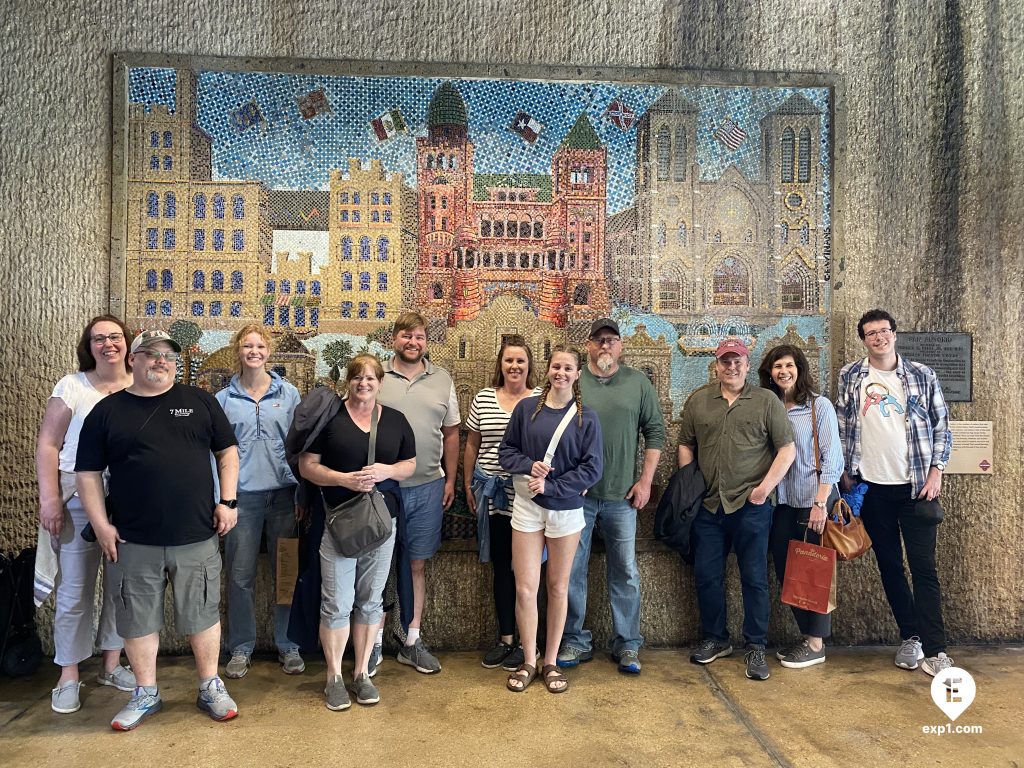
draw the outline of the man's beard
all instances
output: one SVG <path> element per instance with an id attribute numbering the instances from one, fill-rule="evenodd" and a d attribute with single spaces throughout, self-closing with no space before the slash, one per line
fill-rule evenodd
<path id="1" fill-rule="evenodd" d="M 147 370 L 145 373 L 145 377 L 148 382 L 161 385 L 166 383 L 171 374 L 169 371 L 161 371 Z"/>
<path id="2" fill-rule="evenodd" d="M 401 360 L 406 363 L 413 364 L 420 362 L 425 354 L 418 350 L 409 351 L 404 349 L 404 348 L 397 353 Z"/>
<path id="3" fill-rule="evenodd" d="M 599 355 L 596 361 L 597 368 L 603 373 L 608 373 L 615 366 L 615 361 L 610 353 L 604 352 Z"/>

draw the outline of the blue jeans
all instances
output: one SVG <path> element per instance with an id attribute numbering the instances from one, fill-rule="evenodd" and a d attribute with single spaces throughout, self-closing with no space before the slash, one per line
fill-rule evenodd
<path id="1" fill-rule="evenodd" d="M 758 506 L 748 501 L 738 511 L 726 515 L 720 506 L 717 514 L 712 514 L 702 505 L 692 525 L 692 533 L 695 538 L 694 569 L 703 637 L 722 643 L 729 643 L 725 582 L 726 559 L 730 550 L 735 549 L 739 568 L 744 606 L 743 635 L 746 644 L 766 645 L 770 611 L 767 558 L 773 507 L 769 501 Z"/>
<path id="2" fill-rule="evenodd" d="M 256 637 L 254 590 L 261 537 L 265 527 L 272 578 L 272 584 L 276 584 L 276 556 L 278 539 L 296 536 L 296 523 L 294 513 L 294 487 L 290 486 L 276 490 L 238 494 L 238 518 L 236 526 L 225 536 L 225 553 L 227 577 L 228 627 L 226 636 L 227 646 L 232 654 L 251 655 L 255 647 Z M 273 608 L 275 645 L 281 653 L 299 649 L 297 645 L 286 638 L 290 606 L 275 604 Z"/>
<path id="3" fill-rule="evenodd" d="M 599 524 L 606 549 L 607 583 L 611 609 L 613 634 L 610 640 L 610 650 L 617 655 L 626 650 L 638 651 L 644 640 L 640 632 L 640 578 L 635 547 L 637 512 L 627 500 L 603 500 L 584 496 L 583 509 L 586 526 L 581 533 L 570 576 L 567 615 L 562 644 L 584 651 L 592 651 L 592 632 L 583 628 L 586 611 L 588 588 L 588 573 L 594 527 Z"/>

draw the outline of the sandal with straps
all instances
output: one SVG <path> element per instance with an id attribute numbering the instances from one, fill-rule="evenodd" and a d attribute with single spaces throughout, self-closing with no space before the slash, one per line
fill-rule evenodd
<path id="1" fill-rule="evenodd" d="M 559 669 L 556 665 L 549 664 L 544 666 L 541 674 L 543 682 L 548 692 L 557 694 L 562 693 L 568 690 L 568 679 Z M 563 687 L 553 687 L 553 683 L 564 683 Z"/>
<path id="2" fill-rule="evenodd" d="M 537 675 L 537 671 L 536 666 L 527 663 L 523 663 L 514 672 L 509 675 L 505 686 L 512 692 L 523 692 L 527 688 Z M 521 673 L 526 672 L 525 678 Z"/>

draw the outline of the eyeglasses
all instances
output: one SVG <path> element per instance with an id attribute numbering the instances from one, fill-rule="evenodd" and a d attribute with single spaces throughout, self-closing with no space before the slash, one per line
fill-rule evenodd
<path id="1" fill-rule="evenodd" d="M 876 337 L 885 337 L 889 335 L 893 332 L 891 328 L 884 328 L 864 333 L 864 339 L 872 339 Z"/>
<path id="2" fill-rule="evenodd" d="M 622 340 L 617 336 L 604 336 L 606 337 L 592 338 L 589 340 L 598 346 L 612 346 Z"/>
<path id="3" fill-rule="evenodd" d="M 178 360 L 180 356 L 179 353 L 173 351 L 165 352 L 161 352 L 156 350 L 146 349 L 139 349 L 136 354 L 143 354 L 153 360 L 158 360 L 162 358 L 170 362 L 174 362 Z"/>
<path id="4" fill-rule="evenodd" d="M 743 361 L 743 357 L 733 357 L 726 359 L 720 358 L 717 360 L 718 364 L 725 368 L 736 367 L 740 367 Z"/>
<path id="5" fill-rule="evenodd" d="M 115 343 L 121 343 L 125 338 L 123 333 L 112 333 L 110 334 L 98 334 L 90 337 L 90 341 L 95 344 L 104 344 L 108 340 Z"/>

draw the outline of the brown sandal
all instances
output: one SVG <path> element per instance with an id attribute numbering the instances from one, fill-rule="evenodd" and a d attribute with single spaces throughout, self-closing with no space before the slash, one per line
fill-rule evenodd
<path id="1" fill-rule="evenodd" d="M 536 666 L 524 663 L 509 675 L 505 686 L 512 692 L 523 692 L 532 682 L 537 674 Z M 519 673 L 526 672 L 525 678 Z"/>
<path id="2" fill-rule="evenodd" d="M 544 666 L 541 673 L 543 682 L 548 692 L 557 694 L 562 693 L 568 690 L 568 680 L 566 676 L 560 672 L 558 666 L 549 664 Z M 556 688 L 551 685 L 558 682 L 564 683 L 564 686 Z"/>

